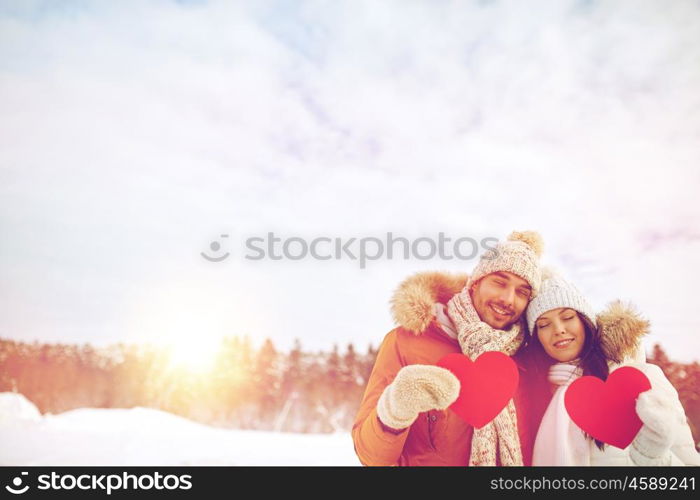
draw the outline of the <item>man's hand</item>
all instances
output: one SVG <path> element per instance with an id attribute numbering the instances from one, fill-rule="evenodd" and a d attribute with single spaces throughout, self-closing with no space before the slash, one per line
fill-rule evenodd
<path id="1" fill-rule="evenodd" d="M 408 427 L 414 422 L 419 413 L 435 409 L 442 410 L 448 407 L 457 399 L 460 389 L 460 381 L 448 370 L 440 367 L 429 365 L 408 365 L 400 369 L 392 383 L 386 387 L 378 401 L 377 408 L 377 414 L 381 422 L 387 427 L 398 430 Z"/>

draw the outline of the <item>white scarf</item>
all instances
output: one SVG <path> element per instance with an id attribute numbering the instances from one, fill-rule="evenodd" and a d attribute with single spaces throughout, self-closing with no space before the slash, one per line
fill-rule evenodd
<path id="1" fill-rule="evenodd" d="M 582 431 L 570 418 L 565 408 L 564 397 L 567 388 L 575 380 L 581 376 L 582 372 L 581 368 L 575 365 L 575 361 L 568 363 L 558 363 L 551 366 L 548 375 L 549 381 L 557 387 L 552 399 L 543 417 L 536 437 L 533 454 L 533 466 L 590 466 L 590 444 Z"/>

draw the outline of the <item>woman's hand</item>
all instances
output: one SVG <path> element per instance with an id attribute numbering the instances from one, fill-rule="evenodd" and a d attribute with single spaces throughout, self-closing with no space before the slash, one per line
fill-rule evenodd
<path id="1" fill-rule="evenodd" d="M 675 431 L 683 424 L 685 417 L 683 409 L 675 389 L 658 366 L 650 364 L 634 366 L 644 372 L 651 384 L 651 389 L 640 394 L 637 399 L 636 406 L 637 413 L 643 425 L 630 447 L 630 457 L 636 465 L 645 466 L 670 465 L 672 459 L 670 450 L 676 438 Z"/>

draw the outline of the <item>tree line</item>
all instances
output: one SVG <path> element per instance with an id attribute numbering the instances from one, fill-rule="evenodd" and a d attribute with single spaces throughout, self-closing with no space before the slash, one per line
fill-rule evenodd
<path id="1" fill-rule="evenodd" d="M 90 345 L 29 343 L 0 339 L 0 392 L 12 391 L 21 393 L 33 402 L 42 413 L 57 413 L 81 407 L 112 408 L 149 407 L 174 413 L 199 422 L 222 427 L 307 433 L 350 431 L 378 351 L 370 345 L 365 352 L 359 354 L 351 342 L 341 353 L 337 345 L 329 352 L 304 350 L 298 339 L 288 352 L 279 351 L 268 338 L 259 348 L 253 347 L 249 337 L 226 337 L 210 367 L 204 370 L 194 370 L 172 363 L 168 351 L 161 347 L 136 344 L 120 344 L 99 348 Z M 647 361 L 659 365 L 676 389 L 685 408 L 696 443 L 700 441 L 700 366 L 697 362 L 686 364 L 671 361 L 658 343 Z"/>
<path id="2" fill-rule="evenodd" d="M 347 431 L 351 426 L 376 356 L 376 350 L 370 345 L 365 353 L 358 353 L 352 343 L 341 352 L 337 345 L 329 352 L 311 352 L 303 350 L 300 341 L 296 340 L 291 350 L 281 353 L 268 338 L 259 348 L 254 348 L 248 337 L 228 337 L 223 340 L 218 353 L 207 370 L 191 370 L 187 366 L 172 363 L 167 349 L 158 346 L 134 344 L 118 344 L 99 349 L 90 345 L 25 343 L 0 338 L 0 392 L 19 392 L 33 402 L 41 413 L 58 413 L 77 408 L 115 408 L 148 407 L 166 411 L 208 424 L 224 427 L 309 433 Z"/>

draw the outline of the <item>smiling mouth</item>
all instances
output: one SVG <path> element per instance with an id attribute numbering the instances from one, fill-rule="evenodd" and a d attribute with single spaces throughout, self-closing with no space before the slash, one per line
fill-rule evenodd
<path id="1" fill-rule="evenodd" d="M 496 306 L 491 304 L 489 307 L 497 314 L 495 315 L 505 318 L 512 316 L 511 312 L 504 309 L 502 309 Z"/>
<path id="2" fill-rule="evenodd" d="M 561 340 L 553 344 L 555 348 L 563 349 L 570 345 L 574 340 L 573 338 L 569 338 L 571 339 L 567 339 Z"/>

